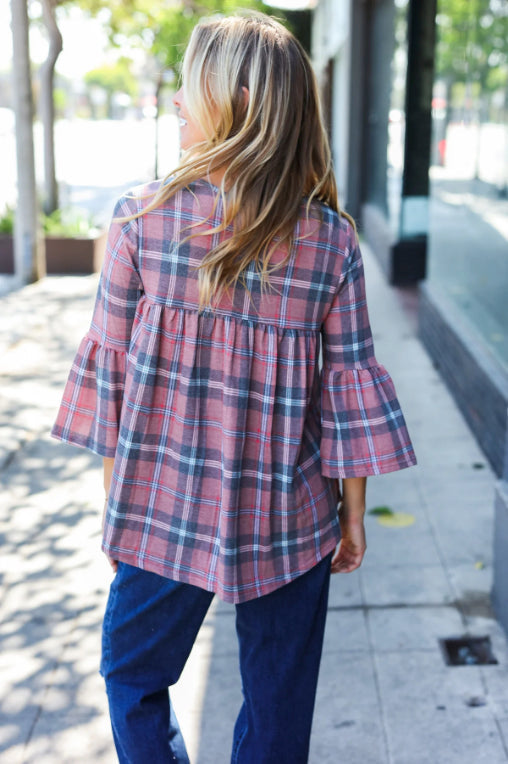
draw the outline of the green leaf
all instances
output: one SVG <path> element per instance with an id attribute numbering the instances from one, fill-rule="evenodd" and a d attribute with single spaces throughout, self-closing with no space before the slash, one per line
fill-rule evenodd
<path id="1" fill-rule="evenodd" d="M 14 225 L 15 211 L 13 207 L 7 205 L 4 212 L 0 217 L 0 234 L 8 235 L 12 235 L 14 231 Z"/>
<path id="2" fill-rule="evenodd" d="M 389 507 L 385 506 L 380 506 L 372 509 L 368 511 L 368 514 L 378 516 L 390 516 L 394 514 L 394 513 Z"/>
<path id="3" fill-rule="evenodd" d="M 94 223 L 93 218 L 86 212 L 71 208 L 64 210 L 58 209 L 49 215 L 42 215 L 42 225 L 44 233 L 49 236 L 78 237 L 88 238 L 94 236 L 98 233 L 98 229 Z"/>

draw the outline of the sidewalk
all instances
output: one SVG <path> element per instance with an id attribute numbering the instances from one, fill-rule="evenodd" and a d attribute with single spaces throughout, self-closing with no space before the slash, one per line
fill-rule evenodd
<path id="1" fill-rule="evenodd" d="M 508 646 L 489 606 L 492 567 L 493 475 L 415 334 L 414 315 L 401 307 L 401 293 L 388 287 L 365 249 L 370 308 L 378 358 L 392 373 L 416 448 L 419 467 L 369 480 L 368 509 L 387 505 L 405 525 L 390 528 L 379 515 L 367 514 L 368 551 L 362 568 L 351 575 L 334 577 L 309 764 L 501 764 L 508 761 Z M 111 764 L 115 762 L 104 691 L 98 671 L 101 620 L 111 573 L 98 548 L 102 496 L 100 460 L 90 453 L 52 441 L 48 434 L 77 343 L 88 326 L 96 285 L 96 277 L 55 277 L 0 298 L 0 414 L 3 434 L 0 443 L 0 533 L 3 541 L 0 568 L 0 764 Z M 193 764 L 224 764 L 228 761 L 234 721 L 241 700 L 233 608 L 216 600 L 173 697 Z M 498 665 L 447 667 L 437 639 L 467 635 L 490 635 Z"/>

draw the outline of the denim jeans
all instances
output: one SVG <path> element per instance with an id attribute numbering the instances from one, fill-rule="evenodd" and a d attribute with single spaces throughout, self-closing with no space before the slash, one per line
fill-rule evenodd
<path id="1" fill-rule="evenodd" d="M 115 746 L 121 764 L 188 764 L 189 760 L 174 712 L 170 706 L 168 688 L 178 681 L 214 594 L 196 587 L 176 582 L 120 562 L 112 584 L 103 624 L 103 648 L 101 671 L 106 683 Z M 231 760 L 234 764 L 303 764 L 307 762 L 312 719 L 327 609 L 330 563 L 329 557 L 292 582 L 265 596 L 236 605 L 236 620 L 244 701 L 236 721 Z"/>

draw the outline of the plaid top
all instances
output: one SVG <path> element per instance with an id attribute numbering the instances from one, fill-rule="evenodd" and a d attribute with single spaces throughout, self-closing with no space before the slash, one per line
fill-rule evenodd
<path id="1" fill-rule="evenodd" d="M 314 203 L 307 218 L 304 203 L 290 260 L 270 277 L 273 288 L 263 294 L 254 264 L 243 272 L 253 300 L 241 284 L 212 311 L 198 312 L 197 264 L 228 231 L 211 236 L 208 232 L 221 221 L 221 201 L 212 214 L 217 189 L 205 181 L 197 181 L 155 210 L 127 223 L 112 223 L 91 326 L 76 353 L 52 435 L 115 460 L 102 548 L 112 558 L 219 593 L 225 601 L 240 602 L 268 593 L 304 573 L 335 548 L 339 538 L 336 477 L 376 475 L 414 465 L 416 461 L 390 376 L 375 359 L 365 297 L 363 267 L 355 234 L 348 222 L 324 205 Z M 152 184 L 120 199 L 114 212 L 117 217 L 131 216 L 146 204 L 142 196 L 158 187 Z M 271 263 L 281 263 L 285 252 L 276 251 Z M 191 224 L 199 235 L 184 242 Z"/>

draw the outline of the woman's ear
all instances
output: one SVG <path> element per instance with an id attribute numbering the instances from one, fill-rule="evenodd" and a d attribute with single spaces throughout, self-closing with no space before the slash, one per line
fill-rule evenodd
<path id="1" fill-rule="evenodd" d="M 244 86 L 241 87 L 242 91 L 244 103 L 244 106 L 246 109 L 249 103 L 250 95 L 248 88 Z"/>

